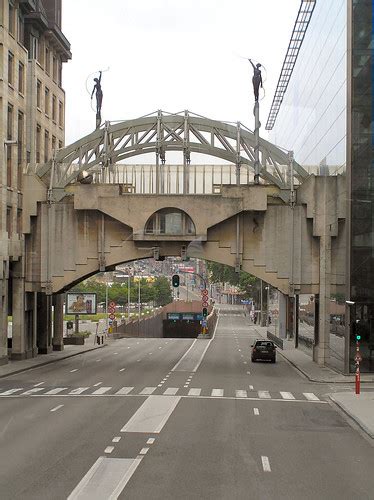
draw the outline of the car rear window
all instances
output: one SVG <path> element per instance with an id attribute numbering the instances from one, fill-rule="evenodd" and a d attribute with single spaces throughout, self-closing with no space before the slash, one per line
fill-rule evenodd
<path id="1" fill-rule="evenodd" d="M 269 347 L 273 347 L 273 343 L 272 342 L 264 341 L 257 341 L 256 344 L 256 346 Z"/>

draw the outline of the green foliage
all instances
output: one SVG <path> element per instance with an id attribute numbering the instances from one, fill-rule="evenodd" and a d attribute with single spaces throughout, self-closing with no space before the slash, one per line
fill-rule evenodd
<path id="1" fill-rule="evenodd" d="M 237 273 L 233 267 L 215 262 L 207 262 L 207 267 L 209 274 L 209 279 L 211 283 L 228 283 L 239 288 L 243 293 L 243 298 L 252 296 L 260 281 L 255 276 L 243 271 Z"/>
<path id="2" fill-rule="evenodd" d="M 154 292 L 154 301 L 156 306 L 162 306 L 172 302 L 172 295 L 170 283 L 169 279 L 163 276 L 157 278 L 153 284 Z"/>

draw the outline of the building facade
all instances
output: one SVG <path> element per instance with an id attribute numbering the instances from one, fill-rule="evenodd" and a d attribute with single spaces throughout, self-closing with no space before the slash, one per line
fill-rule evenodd
<path id="1" fill-rule="evenodd" d="M 270 140 L 276 144 L 293 151 L 298 162 L 303 165 L 313 165 L 320 175 L 345 175 L 347 190 L 347 237 L 345 289 L 331 297 L 331 302 L 344 306 L 345 314 L 331 314 L 330 353 L 331 364 L 346 372 L 354 372 L 356 348 L 354 330 L 361 335 L 360 349 L 362 356 L 361 371 L 374 372 L 374 172 L 373 165 L 374 125 L 373 89 L 374 79 L 373 39 L 374 33 L 374 0 L 368 0 L 310 0 L 314 8 L 299 54 L 296 60 L 276 119 L 270 131 Z"/>
<path id="2" fill-rule="evenodd" d="M 38 351 L 38 342 L 31 328 L 25 328 L 25 322 L 35 322 L 36 294 L 31 290 L 25 290 L 24 279 L 24 239 L 22 231 L 22 220 L 23 198 L 22 172 L 28 162 L 47 162 L 55 150 L 64 146 L 65 95 L 62 85 L 62 66 L 71 58 L 70 45 L 61 30 L 61 0 L 0 0 L 0 207 L 0 362 L 7 362 L 9 353 L 16 360 L 36 355 Z M 12 340 L 7 339 L 8 319 L 12 315 Z"/>

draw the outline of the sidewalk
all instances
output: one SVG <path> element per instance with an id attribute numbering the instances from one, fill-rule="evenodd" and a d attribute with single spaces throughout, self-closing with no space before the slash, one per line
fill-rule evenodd
<path id="1" fill-rule="evenodd" d="M 365 392 L 357 395 L 352 392 L 346 392 L 342 393 L 329 394 L 330 399 L 334 402 L 350 417 L 372 438 L 374 438 L 374 392 Z"/>
<path id="2" fill-rule="evenodd" d="M 105 347 L 109 344 L 97 345 L 90 342 L 82 346 L 74 345 L 65 345 L 63 351 L 52 351 L 51 353 L 43 355 L 38 355 L 37 357 L 19 361 L 9 361 L 8 364 L 0 366 L 0 378 L 26 371 L 31 369 L 65 359 L 81 354 Z"/>

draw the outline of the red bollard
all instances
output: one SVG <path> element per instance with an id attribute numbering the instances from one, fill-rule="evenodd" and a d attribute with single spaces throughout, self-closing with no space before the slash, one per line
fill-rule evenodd
<path id="1" fill-rule="evenodd" d="M 360 394 L 360 372 L 359 367 L 357 367 L 355 375 L 355 391 L 356 395 Z"/>

